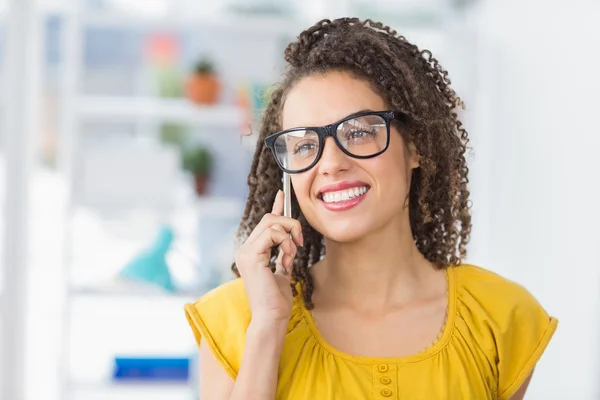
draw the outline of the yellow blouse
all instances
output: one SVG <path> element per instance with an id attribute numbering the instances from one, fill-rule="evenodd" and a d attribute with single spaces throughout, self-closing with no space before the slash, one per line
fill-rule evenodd
<path id="1" fill-rule="evenodd" d="M 513 395 L 529 375 L 547 346 L 557 327 L 557 320 L 549 316 L 532 295 L 523 287 L 487 270 L 469 265 L 447 268 L 449 296 L 447 320 L 438 340 L 425 350 L 415 355 L 398 358 L 380 358 L 351 355 L 337 350 L 327 343 L 320 334 L 310 311 L 305 308 L 300 297 L 295 300 L 280 361 L 277 399 L 295 400 L 334 399 L 408 399 L 415 400 L 478 399 L 507 400 Z M 229 376 L 235 379 L 241 364 L 245 342 L 245 334 L 251 315 L 242 281 L 238 279 L 216 288 L 194 303 L 185 305 L 185 312 L 198 344 L 202 337 Z"/>

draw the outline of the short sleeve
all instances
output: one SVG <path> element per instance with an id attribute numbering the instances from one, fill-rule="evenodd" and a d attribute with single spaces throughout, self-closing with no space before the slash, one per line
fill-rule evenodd
<path id="1" fill-rule="evenodd" d="M 512 298 L 510 302 L 512 306 L 509 312 L 508 324 L 496 336 L 498 355 L 498 388 L 499 400 L 509 400 L 527 379 L 547 347 L 557 327 L 557 319 L 550 317 L 534 297 L 524 288 L 517 286 L 511 292 Z"/>
<path id="2" fill-rule="evenodd" d="M 197 344 L 204 340 L 219 363 L 230 377 L 235 380 L 241 364 L 245 343 L 246 331 L 251 319 L 251 314 L 242 280 L 238 279 L 222 285 L 208 293 L 192 304 L 186 304 L 184 308 L 186 317 L 194 335 Z"/>
<path id="3" fill-rule="evenodd" d="M 464 265 L 456 268 L 458 283 L 459 313 L 466 324 L 478 349 L 482 351 L 491 368 L 493 389 L 497 392 L 497 400 L 509 400 L 528 378 L 547 347 L 557 327 L 558 321 L 549 315 L 532 294 L 524 287 L 491 271 L 476 266 Z"/>

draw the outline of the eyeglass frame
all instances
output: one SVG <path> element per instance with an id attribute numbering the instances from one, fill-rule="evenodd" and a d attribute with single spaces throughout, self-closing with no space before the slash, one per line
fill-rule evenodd
<path id="1" fill-rule="evenodd" d="M 364 110 L 349 115 L 329 125 L 317 127 L 298 127 L 287 129 L 265 137 L 264 144 L 271 150 L 276 162 L 282 171 L 291 174 L 298 174 L 309 170 L 317 164 L 322 156 L 326 138 L 332 137 L 337 146 L 342 152 L 350 157 L 358 159 L 367 159 L 375 157 L 383 153 L 388 149 L 390 141 L 390 130 L 391 122 L 395 120 L 400 122 L 401 114 L 391 110 L 379 111 Z M 382 150 L 372 155 L 364 156 L 359 156 L 353 154 L 343 147 L 337 136 L 337 129 L 341 124 L 349 120 L 370 115 L 379 116 L 383 118 L 386 124 L 386 144 Z M 314 160 L 309 166 L 299 170 L 290 170 L 284 167 L 280 162 L 276 154 L 275 145 L 275 141 L 278 137 L 291 132 L 300 131 L 305 131 L 308 130 L 313 131 L 317 134 L 319 142 L 319 147 L 317 155 Z"/>

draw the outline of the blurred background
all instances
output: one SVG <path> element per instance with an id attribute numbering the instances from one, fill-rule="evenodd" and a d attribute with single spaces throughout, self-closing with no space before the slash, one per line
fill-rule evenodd
<path id="1" fill-rule="evenodd" d="M 195 345 L 181 306 L 232 277 L 229 268 L 234 255 L 233 234 L 243 210 L 249 167 L 264 99 L 282 71 L 284 46 L 304 29 L 323 17 L 356 16 L 381 20 L 423 48 L 428 48 L 449 72 L 453 85 L 468 105 L 463 116 L 474 148 L 469 157 L 474 220 L 473 237 L 468 261 L 492 269 L 526 286 L 561 324 L 536 371 L 526 399 L 600 399 L 600 177 L 599 81 L 596 70 L 600 62 L 600 6 L 597 1 L 503 0 L 0 0 L 0 299 L 0 399 L 90 400 L 95 399 L 198 400 Z"/>

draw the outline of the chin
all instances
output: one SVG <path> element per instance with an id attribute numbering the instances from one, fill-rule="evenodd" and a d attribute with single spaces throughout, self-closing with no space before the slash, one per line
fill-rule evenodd
<path id="1" fill-rule="evenodd" d="M 376 205 L 368 196 L 360 196 L 364 199 L 341 209 L 333 209 L 324 205 L 322 198 L 313 198 L 300 204 L 307 221 L 318 232 L 328 239 L 338 243 L 348 243 L 355 242 L 383 229 L 392 222 L 395 221 L 397 216 L 402 213 L 402 210 L 394 209 L 386 209 Z M 379 204 L 386 204 L 386 201 L 380 201 Z"/>
<path id="2" fill-rule="evenodd" d="M 318 223 L 314 224 L 309 220 L 312 226 L 326 238 L 335 242 L 342 243 L 347 243 L 356 241 L 368 235 L 375 228 L 369 223 L 367 223 L 368 219 L 364 216 L 354 218 L 318 218 L 317 216 Z"/>

